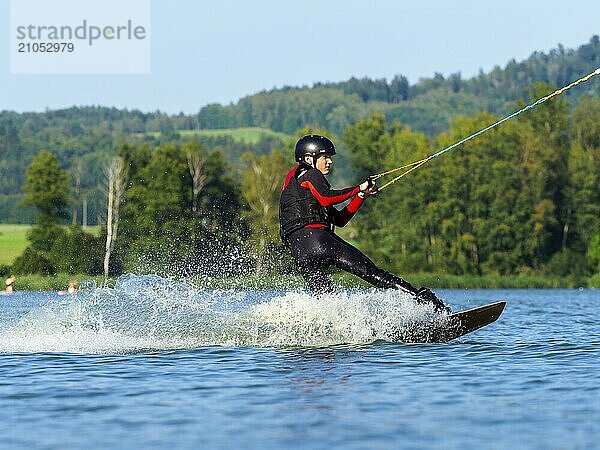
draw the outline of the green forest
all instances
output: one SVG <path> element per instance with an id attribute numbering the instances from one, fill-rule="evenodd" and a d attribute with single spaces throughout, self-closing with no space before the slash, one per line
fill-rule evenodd
<path id="1" fill-rule="evenodd" d="M 0 112 L 0 223 L 34 223 L 26 251 L 3 272 L 52 274 L 56 273 L 151 272 L 203 277 L 290 273 L 294 270 L 278 238 L 278 197 L 285 174 L 293 165 L 292 148 L 297 137 L 314 130 L 332 136 L 338 147 L 332 184 L 355 184 L 371 175 L 425 157 L 489 125 L 506 114 L 600 67 L 600 39 L 596 36 L 576 50 L 555 49 L 463 81 L 459 73 L 446 78 L 439 74 L 411 85 L 401 74 L 391 80 L 352 79 L 341 83 L 320 83 L 310 87 L 288 87 L 245 97 L 233 105 L 207 105 L 196 115 L 172 115 L 96 107 L 78 107 L 41 113 Z M 457 275 L 533 275 L 584 278 L 600 273 L 600 84 L 596 79 L 555 98 L 418 169 L 367 202 L 344 234 L 378 263 L 397 273 L 443 273 Z M 100 236 L 87 233 L 81 225 L 101 225 Z M 232 129 L 244 127 L 258 130 L 250 136 Z M 113 239 L 106 268 L 107 235 Z"/>
<path id="2" fill-rule="evenodd" d="M 537 52 L 522 62 L 510 61 L 504 68 L 496 67 L 488 73 L 482 73 L 469 79 L 463 79 L 459 72 L 445 77 L 439 73 L 410 85 L 406 77 L 397 74 L 390 82 L 385 79 L 353 78 L 347 81 L 335 83 L 317 83 L 310 87 L 285 87 L 248 96 L 231 105 L 208 104 L 199 111 L 198 120 L 201 128 L 220 128 L 250 126 L 264 127 L 290 134 L 307 124 L 316 124 L 340 135 L 348 124 L 367 117 L 374 112 L 382 113 L 390 124 L 396 121 L 432 137 L 448 128 L 453 117 L 460 115 L 470 115 L 483 111 L 499 115 L 510 112 L 516 103 L 535 82 L 545 82 L 555 86 L 562 86 L 600 67 L 600 37 L 594 36 L 589 42 L 575 50 L 567 50 L 561 46 L 547 53 Z M 600 88 L 597 84 L 584 90 L 571 91 L 568 95 L 572 105 L 576 105 L 581 96 L 600 95 Z"/>

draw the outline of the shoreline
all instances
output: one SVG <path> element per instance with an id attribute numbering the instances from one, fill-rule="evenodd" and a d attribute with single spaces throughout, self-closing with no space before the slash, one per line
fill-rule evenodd
<path id="1" fill-rule="evenodd" d="M 589 277 L 556 277 L 524 275 L 510 276 L 487 275 L 479 276 L 462 276 L 445 274 L 425 273 L 402 275 L 406 280 L 417 286 L 426 286 L 432 289 L 559 289 L 600 288 L 600 274 Z M 163 277 L 177 283 L 182 282 L 198 288 L 215 289 L 262 290 L 276 290 L 297 289 L 304 286 L 303 280 L 298 275 L 249 275 L 243 276 L 222 278 L 186 277 Z M 15 292 L 24 291 L 65 291 L 70 280 L 76 280 L 80 287 L 84 282 L 91 280 L 99 286 L 105 285 L 113 287 L 118 277 L 90 276 L 83 274 L 58 274 L 54 276 L 30 275 L 18 275 L 14 284 Z M 339 273 L 333 275 L 334 281 L 339 287 L 348 288 L 367 288 L 372 286 L 352 275 Z"/>

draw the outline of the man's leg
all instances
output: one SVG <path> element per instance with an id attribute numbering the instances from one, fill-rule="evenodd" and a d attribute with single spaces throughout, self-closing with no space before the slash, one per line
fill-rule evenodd
<path id="1" fill-rule="evenodd" d="M 328 256 L 330 252 L 326 246 L 323 238 L 325 231 L 317 229 L 307 229 L 305 228 L 292 233 L 289 238 L 290 250 L 297 267 L 305 281 L 308 289 L 314 293 L 329 293 L 335 290 L 331 277 L 328 271 L 330 264 L 328 260 Z"/>
<path id="2" fill-rule="evenodd" d="M 417 288 L 405 280 L 378 267 L 364 254 L 353 246 L 332 233 L 330 234 L 335 241 L 334 246 L 334 264 L 339 268 L 355 275 L 368 282 L 378 288 L 393 289 L 401 290 L 410 294 L 420 303 L 431 303 L 436 310 L 450 312 L 450 309 L 430 290 L 426 288 Z"/>

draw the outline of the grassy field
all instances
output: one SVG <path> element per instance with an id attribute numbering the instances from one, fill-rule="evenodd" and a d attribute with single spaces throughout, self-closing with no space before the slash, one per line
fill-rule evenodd
<path id="1" fill-rule="evenodd" d="M 6 265 L 10 265 L 16 257 L 22 254 L 23 250 L 27 247 L 28 243 L 26 235 L 28 230 L 32 227 L 30 225 L 0 224 L 0 264 Z"/>
<path id="2" fill-rule="evenodd" d="M 274 131 L 270 129 L 257 127 L 247 127 L 245 128 L 215 129 L 199 130 L 181 130 L 177 132 L 184 138 L 192 138 L 196 136 L 231 136 L 234 141 L 252 144 L 256 143 L 264 137 L 275 137 L 284 140 L 288 138 L 289 136 L 283 133 Z M 136 136 L 150 135 L 149 136 L 157 137 L 161 134 L 158 132 L 152 132 L 148 133 L 140 133 Z"/>
<path id="3" fill-rule="evenodd" d="M 20 256 L 29 243 L 27 239 L 27 231 L 32 227 L 30 225 L 4 224 L 0 224 L 0 265 L 11 265 L 15 258 Z M 95 227 L 86 227 L 85 230 L 98 236 L 100 231 L 100 227 L 93 226 Z"/>

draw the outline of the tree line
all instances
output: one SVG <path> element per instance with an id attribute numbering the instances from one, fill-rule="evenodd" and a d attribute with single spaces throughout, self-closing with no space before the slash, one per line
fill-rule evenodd
<path id="1" fill-rule="evenodd" d="M 366 176 L 423 158 L 496 121 L 500 117 L 484 112 L 454 119 L 449 129 L 432 137 L 399 123 L 388 124 L 384 115 L 376 113 L 345 128 L 344 133 L 337 137 L 327 130 L 299 129 L 288 141 L 266 153 L 246 152 L 236 166 L 229 162 L 222 150 L 193 141 L 170 143 L 124 143 L 116 156 L 124 168 L 112 176 L 105 165 L 105 212 L 101 236 L 93 237 L 77 226 L 63 228 L 73 187 L 57 158 L 47 151 L 39 153 L 28 168 L 24 185 L 25 203 L 37 207 L 37 224 L 30 233 L 31 245 L 14 264 L 13 271 L 50 273 L 58 271 L 98 273 L 107 270 L 114 275 L 128 271 L 150 271 L 202 276 L 237 275 L 243 273 L 285 273 L 294 270 L 278 236 L 278 199 L 285 173 L 293 166 L 293 145 L 298 136 L 315 130 L 333 137 L 352 168 L 352 182 L 363 180 Z M 532 274 L 584 276 L 600 272 L 600 98 L 585 98 L 572 110 L 566 98 L 560 96 L 421 167 L 367 202 L 352 223 L 350 238 L 377 262 L 396 272 L 441 272 L 453 274 Z M 552 86 L 540 82 L 528 90 L 529 98 L 538 98 L 553 90 Z M 123 187 L 120 195 L 111 197 L 111 182 Z"/>
<path id="2" fill-rule="evenodd" d="M 481 72 L 476 76 L 464 80 L 459 72 L 445 76 L 439 73 L 430 78 L 424 78 L 411 85 L 405 76 L 397 74 L 389 82 L 385 79 L 353 78 L 347 81 L 330 83 L 316 83 L 310 87 L 285 87 L 262 92 L 240 99 L 237 103 L 228 105 L 212 104 L 204 107 L 199 111 L 198 120 L 202 128 L 218 128 L 256 126 L 265 127 L 290 134 L 306 123 L 318 124 L 338 134 L 342 133 L 346 125 L 376 112 L 382 113 L 389 124 L 397 120 L 432 137 L 448 128 L 453 117 L 484 111 L 496 114 L 505 114 L 534 82 L 545 82 L 557 86 L 563 86 L 600 67 L 600 38 L 594 35 L 588 43 L 574 50 L 566 49 L 561 45 L 547 53 L 536 52 L 522 62 L 512 60 L 503 68 L 497 66 L 488 73 Z M 568 93 L 572 105 L 577 104 L 584 91 L 576 90 Z M 592 94 L 599 94 L 600 88 L 592 88 Z"/>
<path id="3" fill-rule="evenodd" d="M 267 222 L 267 233 L 276 233 L 272 223 L 278 211 L 263 207 L 273 202 L 281 174 L 289 161 L 279 152 L 278 165 L 272 163 L 274 153 L 268 157 L 247 153 L 242 158 L 243 168 L 234 167 L 219 148 L 210 149 L 195 141 L 154 145 L 124 143 L 117 154 L 103 169 L 105 212 L 99 237 L 87 232 L 78 224 L 65 227 L 73 187 L 67 172 L 52 153 L 45 151 L 39 152 L 27 169 L 23 189 L 25 194 L 23 206 L 36 207 L 36 224 L 27 235 L 31 245 L 15 260 L 10 270 L 16 274 L 37 273 L 48 275 L 60 272 L 114 275 L 130 271 L 205 276 L 234 275 L 275 269 L 265 256 L 271 250 L 281 251 L 281 246 L 273 242 L 273 236 L 263 239 Z M 272 192 L 268 200 L 262 197 L 264 182 Z"/>
<path id="4" fill-rule="evenodd" d="M 340 136 L 348 125 L 377 113 L 383 114 L 388 125 L 399 122 L 432 138 L 449 128 L 453 119 L 458 116 L 469 116 L 481 111 L 502 115 L 511 109 L 535 81 L 544 81 L 559 87 L 600 66 L 600 40 L 596 35 L 588 42 L 573 51 L 560 47 L 547 53 L 537 52 L 522 62 L 511 61 L 503 68 L 498 67 L 466 80 L 458 72 L 445 77 L 440 73 L 412 84 L 402 75 L 397 75 L 390 80 L 362 78 L 332 83 L 317 83 L 310 87 L 285 87 L 248 96 L 231 105 L 212 104 L 201 108 L 198 114 L 170 114 L 101 107 L 75 107 L 62 110 L 31 113 L 0 112 L 0 223 L 34 223 L 35 211 L 32 207 L 16 208 L 22 201 L 25 170 L 39 151 L 48 150 L 57 157 L 62 167 L 67 167 L 74 184 L 68 215 L 70 223 L 97 224 L 105 212 L 102 169 L 125 142 L 144 143 L 153 146 L 195 140 L 210 148 L 221 147 L 230 163 L 239 167 L 240 156 L 247 150 L 262 155 L 283 144 L 280 139 L 265 138 L 261 142 L 250 144 L 226 137 L 192 136 L 183 132 L 198 130 L 255 126 L 267 128 L 291 135 L 308 124 L 323 127 Z M 592 83 L 583 89 L 568 91 L 571 107 L 576 106 L 583 97 L 596 96 L 600 93 L 600 84 Z M 339 178 L 349 181 L 352 174 L 349 167 Z"/>
<path id="5" fill-rule="evenodd" d="M 61 167 L 66 169 L 73 185 L 67 213 L 69 222 L 87 225 L 97 225 L 105 213 L 104 190 L 105 177 L 102 170 L 116 154 L 121 146 L 127 142 L 160 146 L 165 144 L 194 140 L 211 148 L 218 147 L 222 149 L 229 162 L 236 164 L 242 154 L 249 150 L 259 153 L 267 153 L 273 148 L 282 144 L 280 139 L 265 137 L 255 143 L 238 142 L 229 136 L 199 136 L 183 137 L 176 130 L 193 130 L 197 128 L 196 117 L 182 115 L 172 116 L 162 113 L 146 113 L 101 107 L 73 107 L 66 110 L 19 114 L 5 111 L 0 113 L 0 223 L 35 223 L 36 211 L 32 206 L 21 207 L 24 196 L 22 188 L 25 181 L 26 169 L 40 151 L 47 150 L 56 157 Z"/>
<path id="6" fill-rule="evenodd" d="M 565 97 L 554 100 L 430 162 L 392 186 L 369 204 L 356 222 L 358 241 L 367 252 L 394 270 L 405 271 L 443 272 L 457 274 L 520 274 L 541 273 L 564 276 L 574 274 L 585 276 L 600 270 L 600 157 L 600 99 L 583 99 L 571 115 Z M 421 159 L 493 123 L 498 118 L 488 113 L 479 113 L 472 116 L 454 119 L 449 130 L 433 138 L 399 125 L 387 126 L 383 115 L 376 115 L 347 128 L 343 139 L 351 151 L 353 165 L 362 176 L 407 162 Z M 530 89 L 530 98 L 538 98 L 551 91 L 551 86 L 540 82 Z"/>

